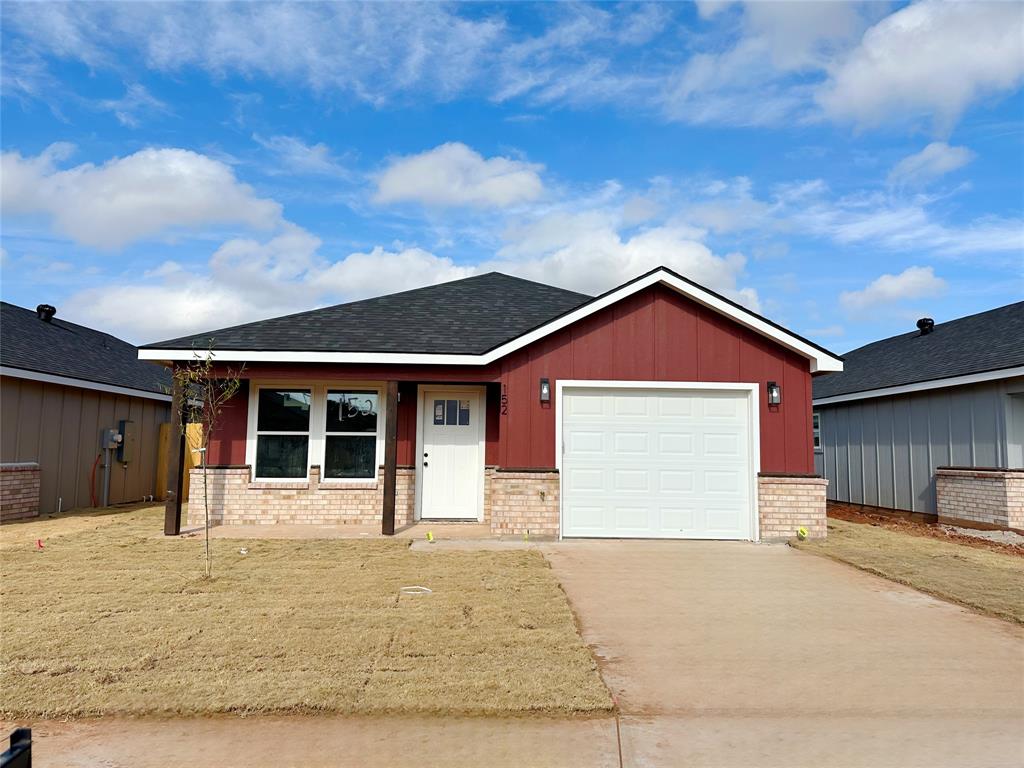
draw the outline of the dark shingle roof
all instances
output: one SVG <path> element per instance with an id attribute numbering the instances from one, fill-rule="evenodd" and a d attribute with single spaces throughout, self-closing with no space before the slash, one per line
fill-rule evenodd
<path id="1" fill-rule="evenodd" d="M 443 354 L 482 354 L 589 301 L 590 296 L 494 272 L 451 282 L 355 302 L 323 308 L 145 345 L 148 349 L 212 349 L 231 350 L 362 352 Z"/>
<path id="2" fill-rule="evenodd" d="M 0 302 L 0 366 L 15 368 L 116 386 L 161 393 L 168 393 L 172 382 L 169 372 L 158 365 L 138 360 L 136 347 L 111 335 L 56 318 L 47 323 L 37 317 L 36 312 L 5 302 Z"/>
<path id="3" fill-rule="evenodd" d="M 936 325 L 931 333 L 923 335 L 918 330 L 872 343 L 844 354 L 844 371 L 815 378 L 813 384 L 813 395 L 815 399 L 990 371 L 1024 365 L 1024 301 Z"/>

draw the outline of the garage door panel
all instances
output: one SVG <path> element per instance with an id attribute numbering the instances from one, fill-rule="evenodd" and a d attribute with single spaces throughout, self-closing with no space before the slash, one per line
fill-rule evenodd
<path id="1" fill-rule="evenodd" d="M 646 506 L 633 506 L 623 505 L 614 507 L 614 526 L 619 529 L 636 532 L 645 532 L 651 529 L 651 510 Z"/>
<path id="2" fill-rule="evenodd" d="M 749 402 L 747 392 L 683 390 L 565 390 L 562 407 L 563 451 L 562 455 L 564 536 L 749 539 L 753 537 L 751 487 L 753 464 L 750 449 Z"/>
<path id="3" fill-rule="evenodd" d="M 660 431 L 657 437 L 658 452 L 663 457 L 677 456 L 678 457 L 689 457 L 695 454 L 694 447 L 695 441 L 695 437 L 693 433 Z"/>
<path id="4" fill-rule="evenodd" d="M 695 517 L 695 510 L 691 507 L 676 507 L 664 506 L 659 509 L 660 515 L 660 529 L 664 531 L 677 531 L 682 532 L 694 529 Z"/>
<path id="5" fill-rule="evenodd" d="M 633 454 L 647 456 L 650 452 L 650 435 L 646 432 L 628 431 L 630 432 L 615 432 L 612 443 L 612 447 L 615 454 Z"/>
<path id="6" fill-rule="evenodd" d="M 740 403 L 737 398 L 733 396 L 727 397 L 708 397 L 702 398 L 703 410 L 703 417 L 710 420 L 717 419 L 721 419 L 732 420 L 737 418 L 740 407 L 745 405 L 745 403 Z"/>
<path id="7" fill-rule="evenodd" d="M 617 468 L 612 471 L 612 493 L 629 493 L 640 492 L 647 493 L 650 489 L 650 469 L 640 467 L 633 469 L 625 469 Z"/>
<path id="8" fill-rule="evenodd" d="M 606 491 L 604 479 L 607 474 L 600 469 L 594 468 L 576 468 L 567 470 L 566 475 L 567 484 L 569 492 L 576 492 L 595 491 L 602 492 Z"/>
<path id="9" fill-rule="evenodd" d="M 680 396 L 671 395 L 657 398 L 656 403 L 656 413 L 659 418 L 663 420 L 669 420 L 693 418 L 694 414 L 694 404 L 693 399 L 685 396 Z"/>
<path id="10" fill-rule="evenodd" d="M 656 470 L 658 481 L 657 490 L 663 494 L 669 494 L 690 493 L 695 490 L 695 474 L 693 470 L 677 469 L 663 469 Z"/>
<path id="11" fill-rule="evenodd" d="M 575 505 L 572 510 L 575 528 L 579 530 L 587 530 L 600 531 L 606 528 L 605 519 L 605 510 L 603 506 L 597 506 Z"/>
<path id="12" fill-rule="evenodd" d="M 704 490 L 707 493 L 741 495 L 746 492 L 743 482 L 743 478 L 738 470 L 707 470 L 703 472 Z"/>
<path id="13" fill-rule="evenodd" d="M 638 418 L 643 418 L 649 415 L 648 411 L 650 404 L 647 398 L 641 395 L 620 395 L 613 398 L 613 405 L 612 412 L 615 417 Z"/>
<path id="14" fill-rule="evenodd" d="M 593 430 L 588 431 L 578 430 L 567 436 L 568 446 L 568 451 L 575 455 L 576 454 L 604 455 L 605 451 L 605 433 L 601 431 Z"/>
<path id="15" fill-rule="evenodd" d="M 744 452 L 741 446 L 740 434 L 730 433 L 726 434 L 720 433 L 704 433 L 702 437 L 703 454 L 708 457 L 720 457 L 724 456 L 741 458 Z"/>

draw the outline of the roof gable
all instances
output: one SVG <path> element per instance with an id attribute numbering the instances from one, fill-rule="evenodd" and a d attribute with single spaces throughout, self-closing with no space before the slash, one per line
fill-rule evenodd
<path id="1" fill-rule="evenodd" d="M 1024 301 L 938 324 L 929 333 L 923 334 L 918 331 L 902 334 L 868 344 L 844 355 L 846 366 L 843 372 L 816 379 L 813 386 L 813 396 L 815 400 L 837 397 L 869 397 L 871 392 L 926 382 L 934 382 L 1024 366 Z"/>
<path id="2" fill-rule="evenodd" d="M 136 347 L 109 334 L 54 317 L 49 323 L 39 319 L 34 311 L 3 301 L 0 305 L 0 365 L 6 369 L 13 369 L 161 394 L 169 390 L 172 381 L 168 371 L 156 365 L 140 361 Z"/>
<path id="3" fill-rule="evenodd" d="M 312 343 L 297 337 L 279 349 L 253 346 L 259 339 L 253 338 L 247 347 L 224 344 L 224 336 L 229 330 L 270 328 L 275 321 L 263 321 L 232 329 L 141 347 L 140 358 L 160 360 L 185 360 L 196 354 L 184 343 L 214 338 L 213 355 L 223 361 L 240 360 L 288 362 L 309 362 L 486 365 L 655 284 L 662 284 L 809 360 L 811 372 L 842 370 L 842 360 L 827 350 L 728 299 L 662 266 L 595 298 L 495 273 L 327 309 L 352 317 L 344 310 L 362 304 L 376 309 L 387 305 L 394 317 L 403 322 L 411 317 L 424 323 L 405 344 L 412 349 L 382 349 L 383 335 L 374 338 L 376 346 L 366 340 L 352 344 L 334 338 L 328 343 L 329 349 L 311 349 Z M 441 345 L 432 331 L 445 305 L 433 303 L 421 308 L 419 299 L 448 295 L 444 293 L 424 294 L 441 288 L 461 292 L 455 287 L 485 278 L 492 278 L 485 295 L 478 297 L 479 315 L 447 326 L 470 337 L 461 344 Z M 534 304 L 526 303 L 520 323 L 518 303 L 501 292 L 518 283 L 526 283 L 537 296 L 543 290 L 542 305 L 546 308 L 547 318 L 535 323 L 544 313 Z M 299 331 L 317 326 L 310 322 L 326 310 L 317 310 L 276 320 L 300 319 Z M 507 329 L 502 333 L 494 332 L 495 319 Z M 560 299 L 565 299 L 559 311 L 554 311 Z M 196 349 L 207 349 L 209 344 L 197 344 Z M 425 339 L 424 343 L 414 343 L 417 338 Z M 450 308 L 459 314 L 458 305 Z"/>

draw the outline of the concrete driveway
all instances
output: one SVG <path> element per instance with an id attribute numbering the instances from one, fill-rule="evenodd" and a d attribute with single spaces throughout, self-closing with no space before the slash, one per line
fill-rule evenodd
<path id="1" fill-rule="evenodd" d="M 630 766 L 1009 766 L 1024 766 L 1024 631 L 1015 625 L 983 617 L 852 568 L 781 545 L 709 542 L 571 541 L 544 547 L 579 617 L 584 637 L 603 661 L 603 673 L 620 706 L 623 765 Z"/>

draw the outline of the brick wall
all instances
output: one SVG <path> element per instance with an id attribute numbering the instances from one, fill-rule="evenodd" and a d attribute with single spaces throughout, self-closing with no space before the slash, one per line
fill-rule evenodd
<path id="1" fill-rule="evenodd" d="M 809 538 L 824 538 L 827 532 L 826 513 L 826 489 L 829 481 L 815 476 L 765 475 L 758 476 L 758 496 L 761 539 L 769 541 L 796 537 L 798 527 L 806 527 Z"/>
<path id="2" fill-rule="evenodd" d="M 557 536 L 559 532 L 559 476 L 557 472 L 521 472 L 496 470 L 490 477 L 490 520 L 492 533 L 503 535 L 528 533 L 540 536 Z"/>
<path id="3" fill-rule="evenodd" d="M 320 481 L 319 467 L 311 467 L 309 481 L 281 483 L 250 482 L 250 467 L 209 469 L 209 499 L 212 525 L 253 524 L 314 524 L 333 525 L 356 524 L 379 524 L 382 517 L 383 495 L 383 469 L 374 483 L 359 483 L 339 481 Z M 412 522 L 415 502 L 415 473 L 413 469 L 401 468 L 397 470 L 396 501 L 396 527 Z M 202 468 L 193 468 L 190 473 L 190 489 L 187 525 L 191 527 L 204 525 Z"/>
<path id="4" fill-rule="evenodd" d="M 940 519 L 962 520 L 1004 527 L 1024 529 L 1024 471 L 990 470 L 971 468 L 938 468 L 936 472 L 937 513 Z"/>
<path id="5" fill-rule="evenodd" d="M 0 522 L 35 517 L 39 515 L 40 481 L 40 466 L 35 462 L 0 463 Z"/>

